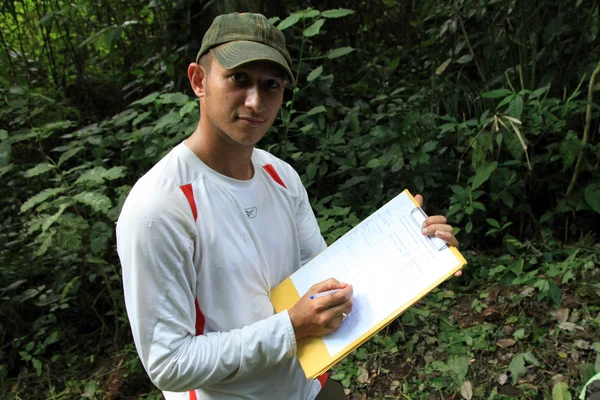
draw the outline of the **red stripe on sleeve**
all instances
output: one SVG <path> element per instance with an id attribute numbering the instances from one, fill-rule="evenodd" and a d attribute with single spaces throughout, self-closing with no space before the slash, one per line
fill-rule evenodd
<path id="1" fill-rule="evenodd" d="M 287 187 L 282 180 L 278 174 L 275 169 L 271 164 L 263 165 L 263 169 L 271 176 L 273 180 L 282 186 L 287 189 Z"/>
<path id="2" fill-rule="evenodd" d="M 203 334 L 205 325 L 205 318 L 202 312 L 201 312 L 197 298 L 195 299 L 196 319 L 195 327 L 196 329 L 196 336 L 201 335 Z"/>
<path id="3" fill-rule="evenodd" d="M 322 389 L 325 385 L 328 379 L 328 374 L 326 373 L 324 373 L 317 378 L 321 385 L 321 387 Z"/>
<path id="4" fill-rule="evenodd" d="M 195 201 L 191 184 L 188 184 L 180 186 L 180 188 L 189 202 L 192 212 L 194 220 L 195 222 L 197 219 L 197 209 Z"/>
<path id="5" fill-rule="evenodd" d="M 190 390 L 189 395 L 189 400 L 197 400 L 197 396 L 195 390 Z"/>

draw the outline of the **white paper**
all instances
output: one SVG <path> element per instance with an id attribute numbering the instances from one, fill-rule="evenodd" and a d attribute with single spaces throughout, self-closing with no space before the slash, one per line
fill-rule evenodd
<path id="1" fill-rule="evenodd" d="M 407 194 L 403 192 L 376 212 L 366 219 L 290 277 L 301 297 L 312 285 L 332 277 L 342 282 L 352 284 L 354 291 L 354 303 L 353 310 L 337 332 L 323 337 L 326 346 L 331 356 L 335 357 L 341 351 L 405 304 L 410 302 L 442 277 L 447 275 L 460 263 L 447 247 L 440 248 L 439 244 L 422 234 L 422 219 L 416 218 L 411 214 L 416 207 Z"/>

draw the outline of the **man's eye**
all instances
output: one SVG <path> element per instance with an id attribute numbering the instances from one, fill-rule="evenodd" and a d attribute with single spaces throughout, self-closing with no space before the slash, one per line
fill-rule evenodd
<path id="1" fill-rule="evenodd" d="M 266 85 L 268 89 L 277 89 L 280 87 L 280 83 L 276 80 L 272 79 L 270 79 L 266 81 Z"/>
<path id="2" fill-rule="evenodd" d="M 248 78 L 247 78 L 246 74 L 242 73 L 236 73 L 231 76 L 231 79 L 236 82 L 241 83 L 247 82 Z"/>

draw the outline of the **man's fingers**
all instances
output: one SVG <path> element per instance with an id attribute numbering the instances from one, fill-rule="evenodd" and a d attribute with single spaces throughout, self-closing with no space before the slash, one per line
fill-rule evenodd
<path id="1" fill-rule="evenodd" d="M 421 208 L 423 205 L 423 199 L 422 195 L 418 194 L 415 197 L 415 199 Z"/>
<path id="2" fill-rule="evenodd" d="M 325 309 L 329 309 L 343 304 L 347 302 L 352 300 L 353 290 L 352 285 L 347 284 L 346 287 L 333 294 L 313 299 L 312 301 L 319 301 L 320 308 Z"/>
<path id="3" fill-rule="evenodd" d="M 433 224 L 446 224 L 448 219 L 444 216 L 438 215 L 434 215 L 436 216 L 431 216 L 426 219 L 423 224 L 423 228 L 429 226 Z"/>
<path id="4" fill-rule="evenodd" d="M 453 231 L 453 227 L 449 225 L 445 224 L 432 224 L 434 225 L 429 225 L 424 228 L 423 229 L 423 233 L 427 235 L 431 235 L 434 234 L 439 231 L 452 233 Z"/>
<path id="5" fill-rule="evenodd" d="M 456 247 L 459 245 L 458 241 L 454 236 L 452 232 L 451 232 L 439 230 L 435 232 L 435 236 L 446 241 L 449 245 Z"/>
<path id="6" fill-rule="evenodd" d="M 345 318 L 344 317 L 344 313 L 347 317 L 351 313 L 353 305 L 353 301 L 351 297 L 349 300 L 341 304 L 334 307 L 330 308 L 323 312 L 323 315 L 327 323 L 324 325 L 333 330 L 337 330 Z"/>
<path id="7" fill-rule="evenodd" d="M 347 284 L 340 282 L 334 278 L 330 278 L 326 280 L 313 285 L 309 291 L 310 294 L 314 294 L 331 290 L 340 289 L 346 288 Z"/>

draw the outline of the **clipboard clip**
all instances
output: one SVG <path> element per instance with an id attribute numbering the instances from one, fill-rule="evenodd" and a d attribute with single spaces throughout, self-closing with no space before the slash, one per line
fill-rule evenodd
<path id="1" fill-rule="evenodd" d="M 415 207 L 411 212 L 411 216 L 417 225 L 420 231 L 422 228 L 422 223 L 428 218 L 427 214 L 423 211 L 421 207 Z M 439 251 L 447 248 L 447 243 L 443 240 L 437 237 L 433 236 L 426 236 L 431 241 L 435 248 Z"/>

